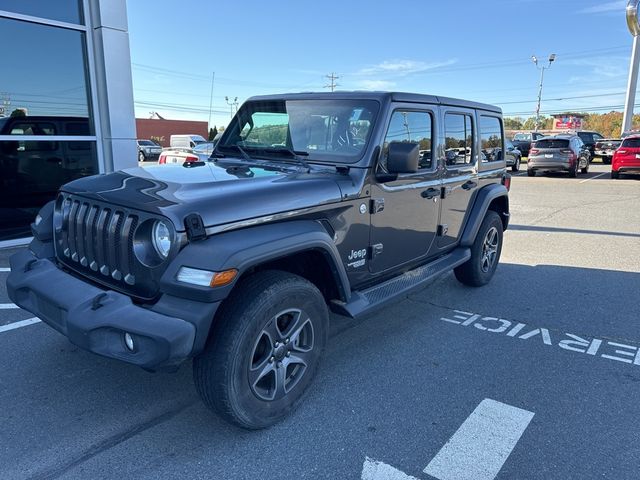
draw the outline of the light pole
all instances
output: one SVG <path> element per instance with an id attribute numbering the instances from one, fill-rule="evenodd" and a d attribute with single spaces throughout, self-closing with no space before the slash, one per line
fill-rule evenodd
<path id="1" fill-rule="evenodd" d="M 233 111 L 234 105 L 237 109 L 238 101 L 237 103 L 238 98 L 236 96 L 231 102 L 228 96 L 225 96 L 225 100 L 230 107 L 230 110 L 231 118 L 233 118 Z"/>
<path id="2" fill-rule="evenodd" d="M 556 54 L 551 54 L 548 59 L 548 65 L 539 65 L 538 59 L 534 54 L 531 58 L 533 62 L 539 70 L 541 70 L 539 89 L 537 103 L 536 111 L 535 130 L 533 130 L 537 132 L 539 127 L 540 111 L 542 91 L 543 87 L 544 73 L 545 69 L 550 68 L 552 63 L 555 62 Z"/>
<path id="3" fill-rule="evenodd" d="M 629 71 L 628 83 L 625 101 L 625 108 L 624 112 L 622 130 L 621 134 L 632 129 L 633 115 L 638 76 L 638 71 L 640 59 L 640 43 L 638 39 L 640 34 L 639 7 L 640 0 L 629 0 L 626 9 L 627 24 L 630 32 L 633 36 L 633 45 Z"/>

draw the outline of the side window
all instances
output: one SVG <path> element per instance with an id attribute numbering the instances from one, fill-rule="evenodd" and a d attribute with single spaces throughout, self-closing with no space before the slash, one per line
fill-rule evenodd
<path id="1" fill-rule="evenodd" d="M 432 115 L 428 112 L 395 110 L 392 115 L 391 119 L 384 142 L 382 158 L 380 164 L 386 171 L 386 165 L 388 154 L 389 144 L 393 142 L 402 142 L 418 144 L 420 153 L 419 164 L 419 169 L 429 169 L 432 165 Z"/>
<path id="2" fill-rule="evenodd" d="M 458 166 L 468 165 L 473 163 L 473 136 L 471 116 L 463 114 L 453 113 L 447 113 L 445 116 L 445 151 L 446 165 L 455 167 Z"/>
<path id="3" fill-rule="evenodd" d="M 502 125 L 499 118 L 488 116 L 480 116 L 480 123 L 481 155 L 481 162 L 487 162 L 500 161 L 504 160 L 504 151 L 502 143 L 503 134 L 502 129 Z"/>

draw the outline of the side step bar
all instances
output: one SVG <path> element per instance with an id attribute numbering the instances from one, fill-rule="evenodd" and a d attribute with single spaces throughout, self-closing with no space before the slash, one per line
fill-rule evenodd
<path id="1" fill-rule="evenodd" d="M 457 248 L 456 250 L 427 264 L 388 280 L 382 283 L 361 291 L 353 291 L 350 299 L 347 303 L 335 300 L 331 303 L 331 309 L 336 313 L 350 317 L 355 319 L 371 313 L 387 305 L 395 300 L 399 300 L 403 297 L 426 284 L 437 276 L 453 269 L 471 258 L 470 248 Z"/>

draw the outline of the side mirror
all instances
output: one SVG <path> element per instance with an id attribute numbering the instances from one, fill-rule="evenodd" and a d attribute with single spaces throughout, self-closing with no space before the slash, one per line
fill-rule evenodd
<path id="1" fill-rule="evenodd" d="M 419 159 L 419 145 L 414 143 L 398 142 L 391 142 L 389 146 L 387 164 L 387 168 L 390 173 L 413 173 L 418 171 Z"/>

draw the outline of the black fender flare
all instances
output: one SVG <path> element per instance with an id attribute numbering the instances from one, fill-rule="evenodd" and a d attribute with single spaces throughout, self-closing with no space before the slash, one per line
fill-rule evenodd
<path id="1" fill-rule="evenodd" d="M 236 282 L 246 271 L 261 264 L 298 253 L 313 250 L 321 252 L 327 261 L 335 281 L 341 300 L 348 301 L 350 294 L 350 284 L 343 264 L 333 239 L 319 222 L 312 220 L 298 220 L 257 226 L 215 234 L 202 241 L 190 243 L 178 253 L 164 273 L 160 281 L 160 290 L 173 295 L 200 301 L 210 302 L 222 300 L 228 296 Z M 197 286 L 180 282 L 175 279 L 182 266 L 220 272 L 235 268 L 239 271 L 236 280 L 227 286 L 214 288 Z"/>
<path id="2" fill-rule="evenodd" d="M 477 193 L 473 206 L 471 210 L 460 241 L 460 246 L 465 247 L 470 247 L 474 242 L 481 224 L 492 202 L 497 198 L 504 197 L 506 204 L 506 209 L 504 218 L 502 219 L 505 231 L 508 225 L 509 211 L 508 189 L 503 185 L 495 183 L 484 187 Z"/>

